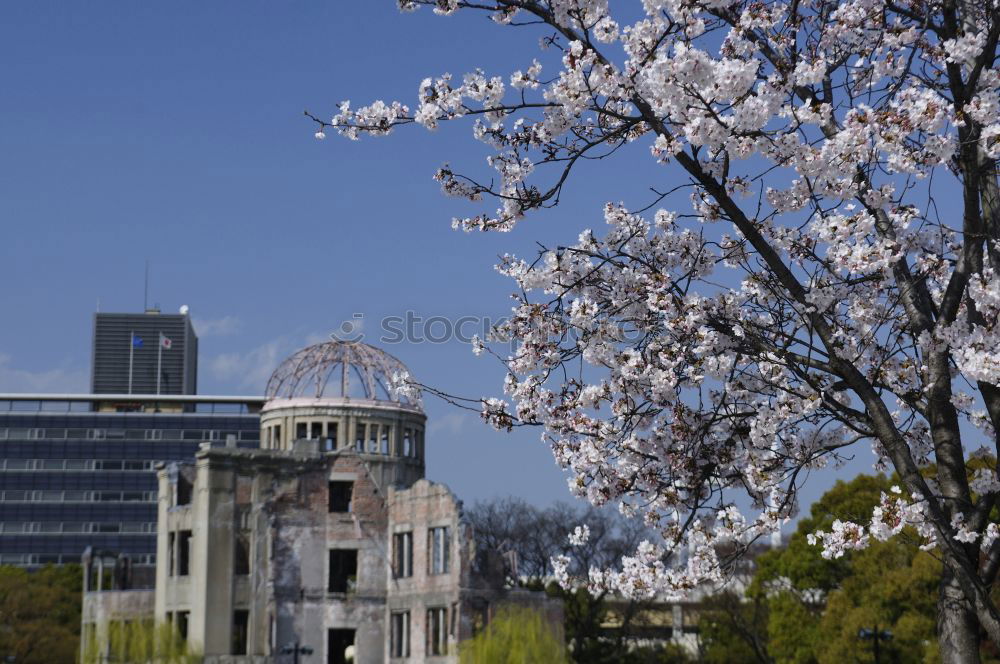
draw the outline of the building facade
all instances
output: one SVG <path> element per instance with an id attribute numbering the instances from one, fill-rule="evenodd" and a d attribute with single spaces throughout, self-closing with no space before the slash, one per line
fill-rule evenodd
<path id="1" fill-rule="evenodd" d="M 198 340 L 188 313 L 164 314 L 157 309 L 151 309 L 143 313 L 95 313 L 93 330 L 91 391 L 96 394 L 137 394 L 192 395 L 197 393 L 197 370 Z"/>
<path id="2" fill-rule="evenodd" d="M 202 441 L 228 442 L 238 448 L 259 447 L 261 397 L 211 397 L 121 394 L 60 395 L 0 394 L 0 563 L 28 566 L 77 562 L 86 546 L 127 554 L 135 565 L 153 565 L 156 549 L 157 493 L 156 462 L 193 458 Z"/>
<path id="3" fill-rule="evenodd" d="M 244 449 L 206 441 L 192 463 L 160 464 L 158 472 L 157 558 L 155 590 L 135 590 L 122 583 L 108 591 L 94 586 L 104 576 L 88 564 L 83 612 L 83 648 L 111 656 L 107 624 L 152 617 L 159 623 L 171 623 L 207 662 L 231 664 L 302 662 L 370 664 L 394 661 L 457 662 L 457 645 L 486 624 L 495 609 L 505 603 L 529 603 L 546 613 L 553 625 L 562 626 L 561 604 L 540 593 L 503 589 L 504 578 L 477 556 L 473 531 L 462 519 L 462 505 L 445 486 L 424 479 L 424 414 L 419 404 L 391 396 L 386 388 L 390 377 L 406 368 L 391 356 L 362 343 L 331 342 L 306 348 L 284 362 L 272 375 L 260 417 L 262 449 Z"/>

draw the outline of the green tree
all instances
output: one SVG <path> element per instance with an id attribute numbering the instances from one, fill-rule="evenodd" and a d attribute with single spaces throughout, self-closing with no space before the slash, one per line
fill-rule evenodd
<path id="1" fill-rule="evenodd" d="M 615 662 L 622 652 L 621 645 L 616 638 L 607 638 L 602 628 L 608 609 L 604 593 L 593 595 L 585 587 L 572 590 L 565 590 L 552 582 L 547 589 L 548 593 L 563 599 L 564 626 L 567 643 L 570 647 L 572 660 L 579 664 L 599 664 Z"/>
<path id="2" fill-rule="evenodd" d="M 743 663 L 768 664 L 772 662 L 767 650 L 767 624 L 769 613 L 769 604 L 767 598 L 761 595 L 746 598 L 733 591 L 724 591 L 706 600 L 701 608 L 699 620 L 700 661 L 710 664 L 724 664 Z"/>
<path id="3" fill-rule="evenodd" d="M 823 647 L 818 650 L 818 661 L 822 664 L 833 664 L 846 661 L 873 662 L 872 644 L 857 637 L 862 628 L 892 631 L 893 640 L 881 646 L 885 656 L 882 660 L 902 663 L 934 662 L 939 661 L 935 631 L 936 595 L 941 575 L 941 564 L 905 538 L 895 538 L 889 541 L 877 544 L 855 556 L 851 565 L 853 573 L 843 581 L 841 587 L 830 593 L 818 628 L 824 639 Z"/>
<path id="4" fill-rule="evenodd" d="M 702 639 L 706 662 L 775 662 L 779 664 L 831 664 L 843 662 L 874 662 L 872 642 L 858 639 L 861 628 L 892 631 L 892 641 L 881 645 L 882 661 L 904 664 L 939 661 L 936 631 L 936 602 L 943 567 L 931 554 L 920 550 L 916 534 L 907 530 L 885 542 L 875 542 L 862 551 L 849 551 L 840 559 L 824 560 L 818 547 L 807 543 L 807 535 L 819 529 L 829 531 L 835 519 L 867 522 L 882 493 L 889 491 L 894 479 L 881 475 L 860 475 L 849 482 L 839 481 L 814 504 L 784 548 L 761 554 L 746 598 L 725 610 L 710 603 L 703 618 Z M 996 662 L 986 650 L 982 654 L 983 662 Z"/>
<path id="5" fill-rule="evenodd" d="M 818 590 L 825 593 L 839 587 L 842 581 L 852 573 L 851 562 L 856 553 L 849 552 L 841 558 L 832 560 L 823 559 L 819 547 L 807 543 L 807 535 L 818 530 L 830 530 L 835 520 L 849 520 L 864 524 L 870 520 L 873 507 L 877 505 L 883 492 L 889 492 L 892 484 L 884 474 L 874 475 L 859 475 L 849 482 L 839 481 L 811 506 L 810 515 L 800 520 L 796 531 L 789 540 L 785 548 L 765 553 L 758 558 L 753 590 L 760 590 L 760 584 L 782 579 L 790 581 L 792 588 L 800 592 Z"/>
<path id="6" fill-rule="evenodd" d="M 850 482 L 839 481 L 811 506 L 810 515 L 800 520 L 797 530 L 782 549 L 765 552 L 756 558 L 756 571 L 745 598 L 727 592 L 706 602 L 700 622 L 702 657 L 706 662 L 814 664 L 826 644 L 821 623 L 827 597 L 852 575 L 853 552 L 837 560 L 826 560 L 821 556 L 819 548 L 808 543 L 806 536 L 818 529 L 829 530 L 835 518 L 863 522 L 869 518 L 883 491 L 889 491 L 890 481 L 883 475 L 860 475 Z"/>
<path id="7" fill-rule="evenodd" d="M 19 664 L 74 664 L 78 658 L 82 573 L 78 565 L 61 566 L 49 566 L 33 571 L 11 566 L 0 566 L 0 657 L 13 656 Z"/>
<path id="8" fill-rule="evenodd" d="M 854 561 L 867 552 L 849 552 L 841 558 L 830 560 L 823 558 L 818 547 L 808 543 L 807 536 L 817 530 L 829 530 L 836 519 L 866 523 L 882 493 L 890 490 L 891 482 L 884 474 L 874 475 L 859 475 L 849 482 L 839 481 L 811 506 L 809 516 L 802 519 L 785 548 L 764 553 L 757 560 L 757 569 L 749 590 L 751 597 L 766 598 L 768 606 L 767 649 L 774 661 L 792 664 L 808 664 L 819 661 L 819 653 L 829 647 L 829 634 L 824 633 L 822 620 L 827 598 L 855 573 Z M 852 638 L 857 639 L 856 630 Z M 931 597 L 936 597 L 936 589 Z"/>
<path id="9" fill-rule="evenodd" d="M 485 629 L 475 637 L 460 645 L 460 664 L 532 664 L 539 663 L 564 664 L 568 661 L 564 644 L 541 613 L 530 609 L 512 606 L 505 606 L 499 610 Z"/>

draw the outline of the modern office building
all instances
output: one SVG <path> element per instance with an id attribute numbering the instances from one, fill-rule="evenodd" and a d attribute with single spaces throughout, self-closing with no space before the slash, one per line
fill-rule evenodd
<path id="1" fill-rule="evenodd" d="M 126 553 L 134 565 L 152 565 L 156 553 L 157 481 L 155 463 L 193 458 L 203 440 L 240 448 L 259 446 L 261 397 L 112 394 L 67 395 L 51 394 L 0 394 L 0 563 L 33 566 L 48 563 L 78 562 L 86 546 Z"/>
<path id="2" fill-rule="evenodd" d="M 197 366 L 198 340 L 186 309 L 182 307 L 182 314 L 163 314 L 157 309 L 150 309 L 143 313 L 98 313 L 94 315 L 91 389 L 94 394 L 137 394 L 192 395 L 197 392 Z"/>

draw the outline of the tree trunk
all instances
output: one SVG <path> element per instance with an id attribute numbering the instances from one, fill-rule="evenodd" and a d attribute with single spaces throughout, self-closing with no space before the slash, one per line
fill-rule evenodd
<path id="1" fill-rule="evenodd" d="M 976 617 L 951 571 L 946 565 L 942 571 L 942 577 L 939 591 L 937 624 L 941 661 L 945 664 L 979 664 L 979 626 Z"/>

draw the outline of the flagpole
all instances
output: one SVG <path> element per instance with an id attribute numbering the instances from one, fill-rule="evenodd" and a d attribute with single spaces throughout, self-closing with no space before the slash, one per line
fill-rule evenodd
<path id="1" fill-rule="evenodd" d="M 129 364 L 128 391 L 128 395 L 132 393 L 133 364 L 134 340 L 134 330 L 130 332 L 129 347 L 130 345 Z"/>
<path id="2" fill-rule="evenodd" d="M 163 343 L 163 337 L 162 332 L 160 332 L 158 342 L 158 354 L 157 369 L 156 392 L 158 396 L 160 393 L 161 371 L 161 366 Z"/>

